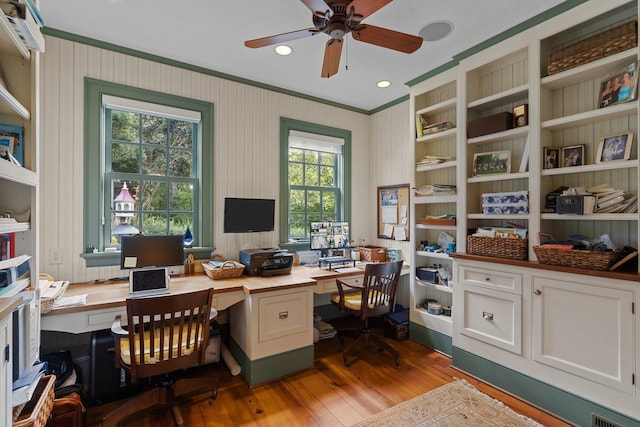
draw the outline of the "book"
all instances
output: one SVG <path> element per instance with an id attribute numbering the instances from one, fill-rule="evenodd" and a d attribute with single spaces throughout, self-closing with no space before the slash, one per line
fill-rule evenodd
<path id="1" fill-rule="evenodd" d="M 623 195 L 619 195 L 612 198 L 610 198 L 605 201 L 598 201 L 597 204 L 598 209 L 610 207 L 623 202 L 624 201 L 624 197 Z"/>
<path id="2" fill-rule="evenodd" d="M 7 19 L 19 37 L 27 48 L 35 51 L 44 52 L 45 41 L 38 24 L 36 22 L 31 12 L 26 12 L 23 19 L 11 16 L 7 16 Z"/>
<path id="3" fill-rule="evenodd" d="M 619 196 L 624 195 L 624 192 L 621 190 L 616 190 L 616 191 L 604 193 L 596 193 L 597 195 L 597 202 L 598 204 L 609 201 L 609 200 Z"/>
<path id="4" fill-rule="evenodd" d="M 13 147 L 10 153 L 22 167 L 25 163 L 24 162 L 24 142 L 23 138 L 24 134 L 24 127 L 19 125 L 6 124 L 0 123 L 0 142 L 3 139 L 13 139 Z M 12 159 L 5 159 L 8 160 Z"/>

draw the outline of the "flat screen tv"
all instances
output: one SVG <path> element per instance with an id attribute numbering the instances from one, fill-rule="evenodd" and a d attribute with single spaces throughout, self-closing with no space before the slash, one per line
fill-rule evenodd
<path id="1" fill-rule="evenodd" d="M 157 236 L 149 236 L 137 235 L 133 236 L 121 236 L 121 269 L 153 267 L 161 267 L 178 266 L 183 265 L 184 261 L 183 239 L 183 235 Z"/>
<path id="2" fill-rule="evenodd" d="M 274 231 L 275 199 L 230 198 L 225 198 L 224 213 L 224 233 L 244 233 L 255 232 Z"/>

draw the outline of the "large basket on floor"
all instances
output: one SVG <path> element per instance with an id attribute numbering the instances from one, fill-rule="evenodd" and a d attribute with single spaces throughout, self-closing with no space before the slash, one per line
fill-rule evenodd
<path id="1" fill-rule="evenodd" d="M 45 427 L 50 416 L 53 406 L 55 398 L 55 375 L 46 375 L 41 377 L 31 400 L 24 405 L 20 405 L 14 408 L 13 417 L 13 427 Z"/>
<path id="2" fill-rule="evenodd" d="M 528 239 L 504 238 L 499 238 L 479 236 L 467 236 L 467 245 L 466 252 L 470 254 L 493 257 L 517 259 L 527 259 L 528 255 Z"/>
<path id="3" fill-rule="evenodd" d="M 540 263 L 545 264 L 563 266 L 575 268 L 595 270 L 606 270 L 617 261 L 621 254 L 620 250 L 605 252 L 600 252 L 584 250 L 566 250 L 547 248 L 540 246 L 534 246 L 533 249 Z"/>

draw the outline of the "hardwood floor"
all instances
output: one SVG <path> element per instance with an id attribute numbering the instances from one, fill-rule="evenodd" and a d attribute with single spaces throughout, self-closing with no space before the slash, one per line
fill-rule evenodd
<path id="1" fill-rule="evenodd" d="M 201 367 L 203 375 L 219 375 L 218 396 L 216 400 L 203 400 L 182 405 L 181 410 L 187 426 L 201 427 L 206 426 L 348 426 L 390 407 L 434 389 L 457 378 L 464 378 L 486 394 L 500 400 L 517 412 L 527 416 L 546 426 L 565 426 L 569 425 L 509 395 L 487 385 L 452 368 L 449 358 L 410 340 L 392 341 L 401 352 L 400 366 L 395 366 L 390 355 L 371 347 L 359 353 L 359 358 L 348 368 L 343 365 L 341 347 L 337 339 L 330 339 L 316 343 L 314 368 L 270 383 L 250 388 L 240 376 L 232 377 L 224 364 Z M 174 425 L 169 411 L 155 410 L 123 422 L 123 427 L 161 427 Z M 87 409 L 87 427 L 99 426 L 96 422 L 102 412 L 114 406 L 114 403 Z"/>

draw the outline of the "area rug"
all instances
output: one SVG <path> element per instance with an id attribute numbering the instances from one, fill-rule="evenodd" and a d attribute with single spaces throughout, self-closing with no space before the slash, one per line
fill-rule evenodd
<path id="1" fill-rule="evenodd" d="M 378 413 L 352 426 L 353 427 L 389 427 L 393 426 L 402 427 L 432 426 L 443 427 L 482 426 L 517 427 L 542 426 L 539 423 L 515 412 L 499 401 L 484 394 L 464 380 L 457 380 L 424 394 Z"/>

